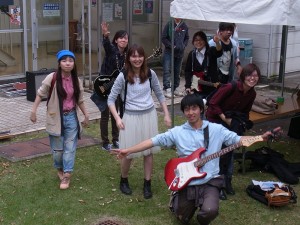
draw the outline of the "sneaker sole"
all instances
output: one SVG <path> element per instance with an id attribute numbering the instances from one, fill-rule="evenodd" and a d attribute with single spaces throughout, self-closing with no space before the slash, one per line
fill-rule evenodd
<path id="1" fill-rule="evenodd" d="M 111 144 L 109 148 L 110 149 L 107 149 L 102 146 L 102 150 L 106 151 L 110 151 L 112 148 Z"/>

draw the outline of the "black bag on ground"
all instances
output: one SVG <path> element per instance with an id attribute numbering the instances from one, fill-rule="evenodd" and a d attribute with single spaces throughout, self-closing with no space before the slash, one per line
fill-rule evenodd
<path id="1" fill-rule="evenodd" d="M 257 149 L 253 152 L 250 151 L 246 152 L 245 158 L 251 160 L 251 164 L 250 166 L 252 170 L 264 170 L 264 171 L 272 173 L 281 181 L 288 184 L 295 184 L 299 183 L 299 179 L 298 176 L 300 172 L 300 163 L 291 163 L 284 159 L 284 155 L 268 147 L 263 146 L 263 147 Z"/>
<path id="2" fill-rule="evenodd" d="M 280 181 L 290 184 L 298 184 L 299 182 L 299 178 L 289 170 L 289 163 L 282 158 L 271 157 L 267 164 L 271 170 L 270 172 L 273 172 L 277 177 Z"/>
<path id="3" fill-rule="evenodd" d="M 265 197 L 265 193 L 267 193 L 261 189 L 259 185 L 255 185 L 251 184 L 247 186 L 246 191 L 249 196 L 253 198 L 266 205 L 268 205 L 268 201 Z"/>

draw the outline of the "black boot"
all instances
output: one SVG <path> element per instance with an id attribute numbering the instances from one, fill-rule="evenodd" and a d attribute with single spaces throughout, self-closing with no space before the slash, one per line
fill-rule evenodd
<path id="1" fill-rule="evenodd" d="M 219 195 L 219 199 L 222 200 L 227 200 L 227 197 L 224 189 L 222 188 L 220 191 Z"/>
<path id="2" fill-rule="evenodd" d="M 120 188 L 121 192 L 127 195 L 131 195 L 132 193 L 132 191 L 129 186 L 128 179 L 129 178 L 122 178 L 121 176 L 120 184 Z"/>
<path id="3" fill-rule="evenodd" d="M 230 195 L 234 195 L 235 193 L 235 192 L 232 186 L 232 178 L 225 178 L 226 192 L 226 193 Z"/>
<path id="4" fill-rule="evenodd" d="M 144 179 L 144 188 L 143 186 L 144 198 L 147 199 L 148 199 L 152 197 L 151 184 L 151 180 L 148 180 Z"/>

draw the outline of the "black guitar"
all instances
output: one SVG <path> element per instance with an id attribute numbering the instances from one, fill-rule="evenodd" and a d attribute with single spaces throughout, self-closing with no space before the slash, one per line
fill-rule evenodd
<path id="1" fill-rule="evenodd" d="M 110 75 L 100 75 L 97 77 L 95 79 L 93 83 L 94 85 L 94 89 L 97 94 L 102 97 L 107 98 L 114 83 L 114 82 L 119 74 L 121 72 L 117 69 L 113 71 L 114 72 Z M 154 50 L 152 55 L 151 55 L 145 60 L 150 60 L 148 59 L 159 57 L 162 53 L 162 49 L 160 48 L 158 48 Z"/>

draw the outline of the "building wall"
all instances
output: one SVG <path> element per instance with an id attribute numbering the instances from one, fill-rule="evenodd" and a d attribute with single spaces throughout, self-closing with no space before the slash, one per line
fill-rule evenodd
<path id="1" fill-rule="evenodd" d="M 239 38 L 251 38 L 253 41 L 253 62 L 257 64 L 260 67 L 262 75 L 269 77 L 280 74 L 279 72 L 282 32 L 282 26 L 260 25 L 237 24 L 238 28 Z M 285 69 L 286 73 L 300 71 L 300 64 L 298 63 L 300 60 L 300 26 L 298 27 L 289 27 L 287 48 L 286 53 L 286 67 Z M 184 20 L 189 27 L 189 34 L 191 40 L 194 33 L 199 30 L 202 30 L 208 34 L 215 34 L 219 24 L 215 22 L 200 21 Z M 163 0 L 162 19 L 162 27 L 169 20 L 170 14 L 170 0 Z M 185 52 L 185 58 L 192 46 L 191 41 Z"/>

